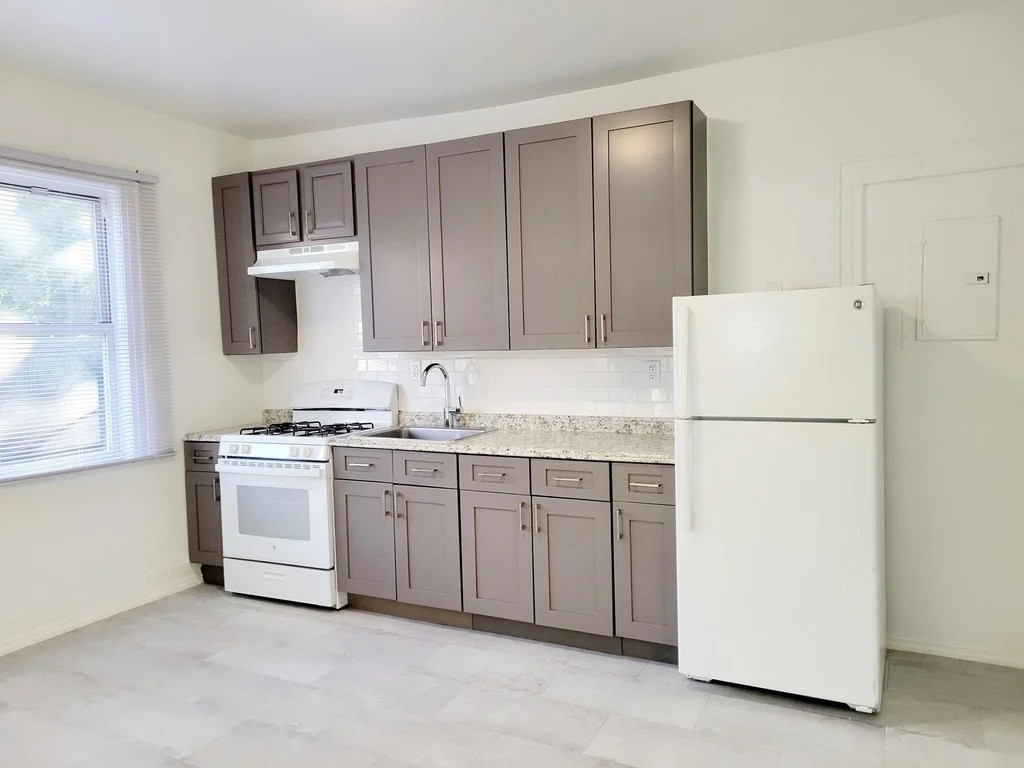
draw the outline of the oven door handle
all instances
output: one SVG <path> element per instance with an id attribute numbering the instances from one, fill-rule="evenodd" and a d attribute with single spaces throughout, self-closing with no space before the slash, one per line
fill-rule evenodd
<path id="1" fill-rule="evenodd" d="M 288 477 L 299 479 L 319 479 L 325 477 L 327 472 L 328 463 L 310 463 L 306 469 L 305 465 L 302 469 L 275 467 L 269 462 L 261 462 L 266 466 L 229 465 L 218 463 L 215 470 L 223 476 L 234 475 Z"/>

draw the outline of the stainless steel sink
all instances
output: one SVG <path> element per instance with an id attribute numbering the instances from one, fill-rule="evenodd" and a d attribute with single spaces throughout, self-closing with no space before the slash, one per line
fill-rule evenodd
<path id="1" fill-rule="evenodd" d="M 412 440 L 435 441 L 452 441 L 464 439 L 492 431 L 485 429 L 433 428 L 422 427 L 395 427 L 382 430 L 362 433 L 368 437 L 376 437 Z"/>

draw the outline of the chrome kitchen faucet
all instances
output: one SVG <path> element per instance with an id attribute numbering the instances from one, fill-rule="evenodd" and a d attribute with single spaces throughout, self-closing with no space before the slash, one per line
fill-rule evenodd
<path id="1" fill-rule="evenodd" d="M 451 403 L 449 374 L 445 368 L 439 363 L 435 362 L 428 365 L 423 369 L 420 379 L 420 385 L 425 387 L 428 374 L 431 370 L 436 368 L 444 377 L 445 389 L 445 405 L 443 411 L 443 417 L 444 427 L 448 428 L 452 428 L 456 427 L 456 417 L 462 413 L 461 404 L 461 395 L 458 399 L 459 403 L 458 407 L 452 407 Z"/>

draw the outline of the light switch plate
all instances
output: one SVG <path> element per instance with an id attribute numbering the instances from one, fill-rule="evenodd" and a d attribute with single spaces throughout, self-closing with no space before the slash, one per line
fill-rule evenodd
<path id="1" fill-rule="evenodd" d="M 409 372 L 411 377 L 418 382 L 421 375 L 421 362 L 417 360 L 409 362 Z"/>

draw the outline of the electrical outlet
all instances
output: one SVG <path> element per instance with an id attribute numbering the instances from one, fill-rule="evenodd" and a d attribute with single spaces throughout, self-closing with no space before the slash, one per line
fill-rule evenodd
<path id="1" fill-rule="evenodd" d="M 783 290 L 783 286 L 782 282 L 767 282 L 766 285 L 766 291 L 771 292 L 779 292 Z"/>
<path id="2" fill-rule="evenodd" d="M 410 361 L 409 366 L 409 372 L 411 377 L 418 382 L 421 375 L 421 362 L 417 360 L 415 361 Z"/>
<path id="3" fill-rule="evenodd" d="M 661 379 L 661 365 L 660 361 L 654 360 L 648 360 L 646 364 L 647 380 L 652 384 L 659 384 Z"/>

